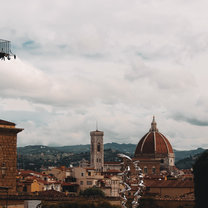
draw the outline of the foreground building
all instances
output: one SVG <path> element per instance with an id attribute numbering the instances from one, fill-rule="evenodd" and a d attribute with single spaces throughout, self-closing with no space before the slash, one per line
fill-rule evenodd
<path id="1" fill-rule="evenodd" d="M 6 188 L 8 188 L 9 193 L 13 193 L 16 192 L 16 174 L 17 168 L 16 170 L 17 162 L 17 134 L 23 130 L 24 129 L 16 128 L 14 123 L 3 120 L 0 120 L 0 186 Z"/>

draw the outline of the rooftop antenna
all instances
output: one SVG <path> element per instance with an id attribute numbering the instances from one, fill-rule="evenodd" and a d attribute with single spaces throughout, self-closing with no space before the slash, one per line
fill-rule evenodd
<path id="1" fill-rule="evenodd" d="M 98 121 L 96 119 L 96 131 L 98 131 Z"/>
<path id="2" fill-rule="evenodd" d="M 6 57 L 9 61 L 10 60 L 12 55 L 14 58 L 15 59 L 16 59 L 16 55 L 11 52 L 11 42 L 7 40 L 0 39 L 0 60 L 4 60 L 4 62 Z"/>

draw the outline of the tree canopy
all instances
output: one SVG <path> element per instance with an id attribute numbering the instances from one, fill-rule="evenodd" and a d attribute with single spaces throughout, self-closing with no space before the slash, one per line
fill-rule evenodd
<path id="1" fill-rule="evenodd" d="M 84 191 L 80 193 L 82 195 L 86 197 L 104 197 L 105 196 L 104 192 L 100 189 L 96 187 L 92 187 L 92 188 L 85 189 Z"/>
<path id="2" fill-rule="evenodd" d="M 208 188 L 208 150 L 206 150 L 196 161 L 193 167 L 194 173 L 194 178 L 195 192 L 195 196 L 196 208 L 203 208 L 208 207 L 207 186 Z"/>

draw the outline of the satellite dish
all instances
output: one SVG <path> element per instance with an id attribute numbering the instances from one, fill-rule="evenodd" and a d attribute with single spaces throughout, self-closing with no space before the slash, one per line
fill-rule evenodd
<path id="1" fill-rule="evenodd" d="M 16 55 L 11 52 L 11 42 L 6 40 L 0 39 L 0 60 L 4 60 L 6 59 L 10 60 L 12 56 L 13 57 L 15 58 L 13 59 L 16 59 Z"/>

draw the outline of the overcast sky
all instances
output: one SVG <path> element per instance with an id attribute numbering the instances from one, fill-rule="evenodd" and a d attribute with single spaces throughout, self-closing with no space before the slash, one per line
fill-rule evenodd
<path id="1" fill-rule="evenodd" d="M 12 41 L 12 50 L 17 56 L 17 60 L 5 61 L 0 61 L 0 119 L 16 122 L 17 127 L 25 128 L 23 132 L 18 134 L 18 146 L 38 144 L 64 146 L 62 145 L 90 144 L 89 132 L 96 129 L 96 120 L 98 123 L 98 129 L 104 131 L 104 142 L 132 143 L 137 144 L 140 138 L 149 130 L 153 115 L 155 115 L 159 131 L 167 137 L 175 149 L 191 149 L 199 147 L 208 148 L 208 25 L 208 2 L 204 0 L 90 0 L 49 0 L 38 0 L 32 1 L 25 0 L 1 1 L 0 38 Z"/>

